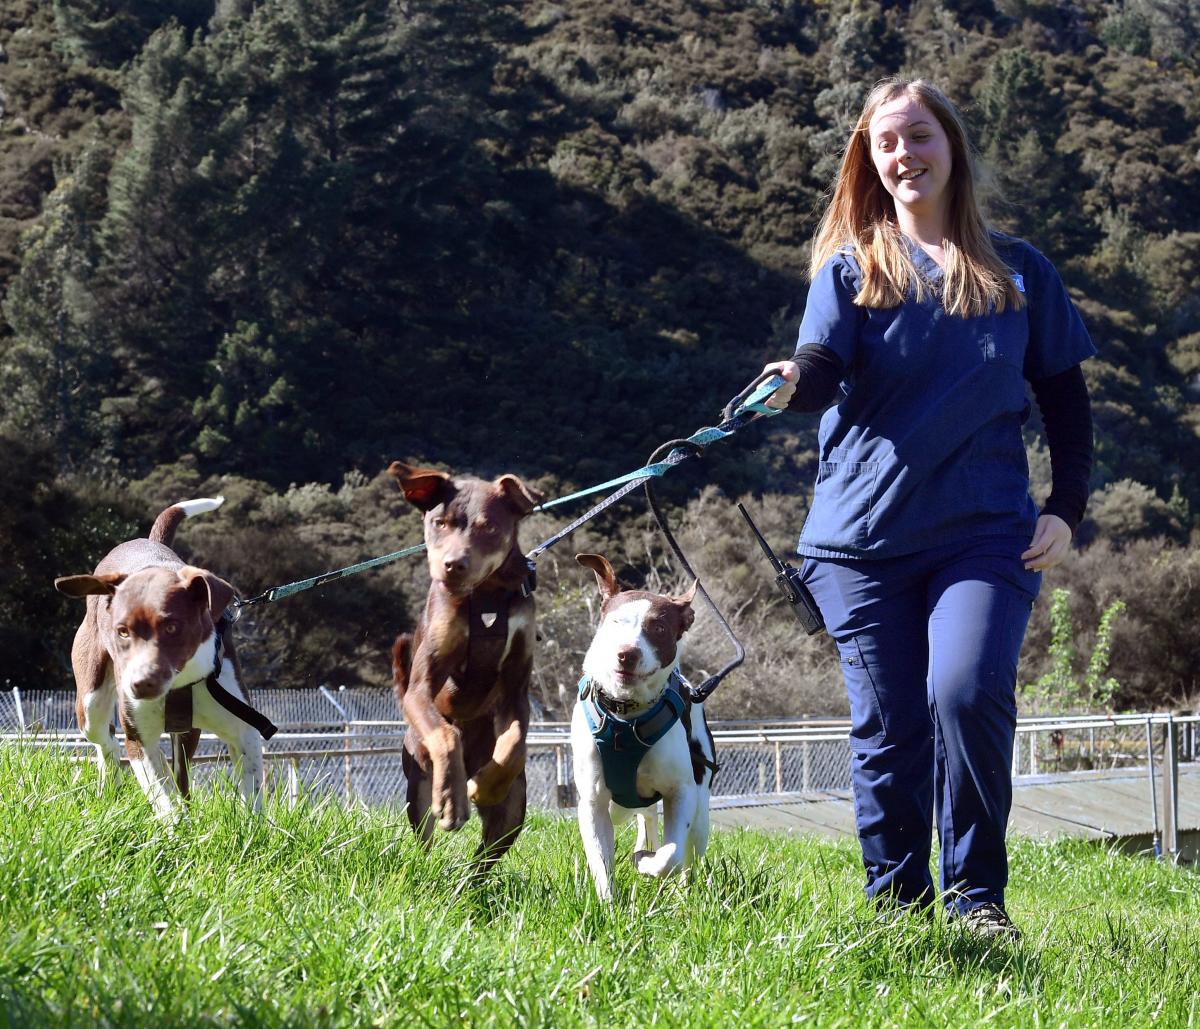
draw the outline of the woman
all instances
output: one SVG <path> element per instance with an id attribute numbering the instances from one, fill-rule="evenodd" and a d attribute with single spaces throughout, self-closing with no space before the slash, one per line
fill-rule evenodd
<path id="1" fill-rule="evenodd" d="M 769 403 L 812 412 L 837 399 L 821 420 L 819 471 L 812 505 L 798 544 L 805 576 L 840 652 L 852 715 L 851 746 L 856 815 L 870 898 L 904 907 L 933 903 L 930 827 L 936 810 L 942 896 L 947 912 L 983 934 L 1019 937 L 1004 907 L 1018 654 L 1043 571 L 1064 559 L 1086 503 L 1092 455 L 1090 404 L 1079 364 L 1096 351 L 1053 266 L 1030 245 L 988 230 L 976 201 L 970 146 L 958 112 L 937 88 L 921 80 L 891 79 L 873 88 L 850 137 L 828 209 L 814 242 L 812 282 L 793 360 L 766 365 L 787 380 Z M 1026 379 L 1043 415 L 1051 456 L 1054 487 L 1040 514 L 1031 500 L 1021 427 L 1029 414 Z"/>

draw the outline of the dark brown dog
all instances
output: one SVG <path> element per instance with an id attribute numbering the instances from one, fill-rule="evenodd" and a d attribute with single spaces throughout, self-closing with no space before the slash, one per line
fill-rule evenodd
<path id="1" fill-rule="evenodd" d="M 533 599 L 524 588 L 528 569 L 517 539 L 518 524 L 543 497 L 513 474 L 488 482 L 394 462 L 389 468 L 410 503 L 423 512 L 431 582 L 425 608 L 414 633 L 399 636 L 392 651 L 395 692 L 409 726 L 404 742 L 403 766 L 407 779 L 408 816 L 416 832 L 428 843 L 435 819 L 444 830 L 458 830 L 469 818 L 469 801 L 477 805 L 484 828 L 477 856 L 477 867 L 490 867 L 512 845 L 522 825 L 526 808 L 525 739 L 529 717 L 528 693 L 535 633 Z"/>
<path id="2" fill-rule="evenodd" d="M 170 548 L 177 526 L 187 517 L 219 507 L 224 498 L 199 498 L 175 504 L 160 512 L 148 537 L 119 544 L 99 563 L 94 573 L 56 578 L 55 588 L 71 597 L 86 598 L 87 608 L 71 649 L 77 689 L 76 711 L 81 731 L 97 748 L 102 778 L 120 773 L 117 745 L 110 729 L 115 706 L 126 735 L 126 746 L 134 773 L 159 817 L 170 821 L 181 812 L 180 799 L 187 794 L 186 759 L 193 755 L 202 728 L 221 736 L 231 751 L 243 796 L 256 809 L 260 806 L 263 769 L 261 740 L 258 731 L 234 714 L 211 694 L 207 681 L 211 675 L 224 692 L 245 701 L 230 629 L 220 618 L 236 592 L 230 584 L 209 571 L 186 565 Z M 191 686 L 187 714 L 182 725 L 173 725 L 167 694 Z M 159 736 L 170 730 L 177 744 L 175 776 L 159 747 Z"/>

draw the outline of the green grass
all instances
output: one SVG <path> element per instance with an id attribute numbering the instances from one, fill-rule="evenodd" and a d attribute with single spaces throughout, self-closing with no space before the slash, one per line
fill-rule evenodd
<path id="1" fill-rule="evenodd" d="M 628 860 L 632 837 L 619 836 L 618 900 L 609 908 L 596 903 L 572 821 L 535 816 L 498 871 L 480 885 L 465 885 L 464 870 L 479 833 L 476 822 L 422 854 L 401 816 L 309 801 L 292 810 L 272 799 L 263 817 L 249 818 L 228 790 L 198 791 L 188 825 L 173 833 L 157 826 L 133 781 L 101 797 L 94 770 L 51 755 L 0 747 L 0 1024 L 19 1026 L 481 1024 L 774 1026 L 797 1020 L 826 1025 L 1190 1025 L 1200 1022 L 1200 880 L 1195 873 L 1073 842 L 1013 842 L 1009 907 L 1026 934 L 1021 945 L 984 945 L 938 919 L 879 922 L 860 898 L 861 868 L 854 846 L 747 832 L 715 832 L 702 874 L 690 885 L 636 881 Z"/>

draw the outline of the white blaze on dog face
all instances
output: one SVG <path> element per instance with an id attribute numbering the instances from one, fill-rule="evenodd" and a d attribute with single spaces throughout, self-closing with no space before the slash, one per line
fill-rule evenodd
<path id="1" fill-rule="evenodd" d="M 651 702 L 660 694 L 667 679 L 678 662 L 680 640 L 692 623 L 694 616 L 689 602 L 640 591 L 627 591 L 607 599 L 602 608 L 600 625 L 584 659 L 584 671 L 601 685 L 605 693 L 618 700 Z"/>
<path id="2" fill-rule="evenodd" d="M 201 582 L 188 587 L 174 569 L 153 568 L 137 573 L 124 581 L 111 597 L 102 598 L 101 603 L 109 605 L 109 618 L 105 626 L 106 647 L 113 660 L 115 678 L 120 690 L 128 696 L 140 699 L 150 699 L 163 694 L 180 674 L 186 672 L 194 679 L 211 670 L 216 645 L 210 643 L 214 630 L 207 590 Z"/>

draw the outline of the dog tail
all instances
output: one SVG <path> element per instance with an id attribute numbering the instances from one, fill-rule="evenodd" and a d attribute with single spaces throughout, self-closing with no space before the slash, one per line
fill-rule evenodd
<path id="1" fill-rule="evenodd" d="M 412 655 L 412 644 L 413 638 L 411 634 L 406 633 L 397 636 L 392 652 L 393 688 L 397 701 L 402 704 L 407 688 Z"/>
<path id="2" fill-rule="evenodd" d="M 168 546 L 172 545 L 177 527 L 185 519 L 200 513 L 216 510 L 224 503 L 224 496 L 219 496 L 214 498 L 200 498 L 179 502 L 163 510 L 158 516 L 149 534 L 149 540 Z"/>

